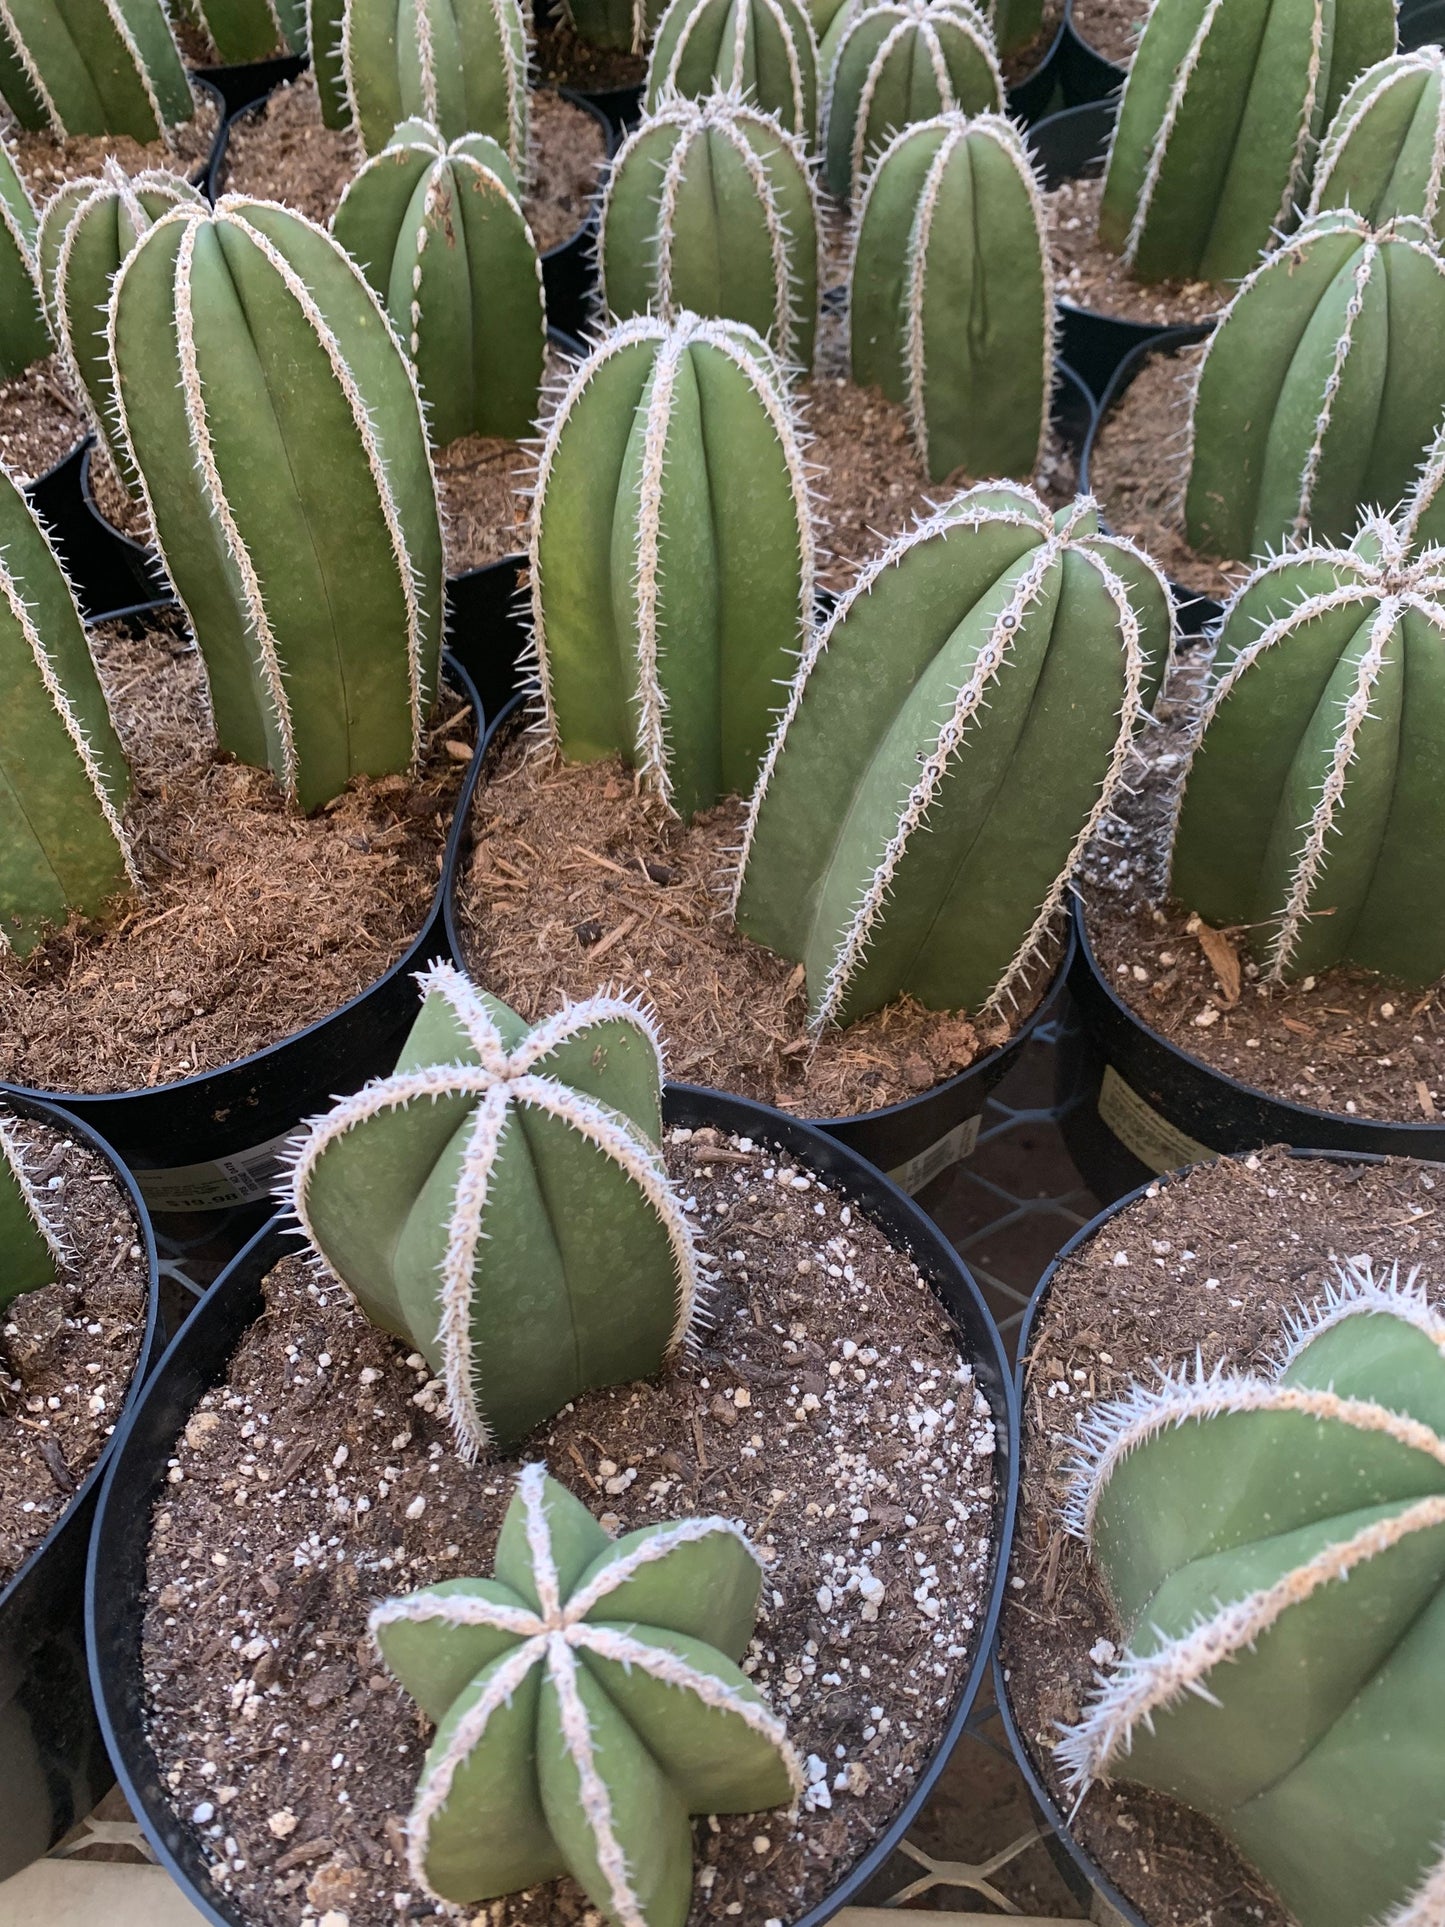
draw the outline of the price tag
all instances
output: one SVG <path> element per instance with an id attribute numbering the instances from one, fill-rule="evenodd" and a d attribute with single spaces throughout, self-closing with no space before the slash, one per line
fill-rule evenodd
<path id="1" fill-rule="evenodd" d="M 134 1171 L 135 1180 L 148 1207 L 156 1211 L 185 1212 L 220 1210 L 270 1196 L 281 1169 L 282 1153 L 293 1133 L 287 1131 L 265 1142 L 214 1161 L 178 1167 Z"/>
<path id="2" fill-rule="evenodd" d="M 925 1149 L 887 1173 L 894 1183 L 911 1195 L 915 1195 L 942 1172 L 971 1154 L 977 1143 L 982 1119 L 979 1113 L 961 1122 Z"/>

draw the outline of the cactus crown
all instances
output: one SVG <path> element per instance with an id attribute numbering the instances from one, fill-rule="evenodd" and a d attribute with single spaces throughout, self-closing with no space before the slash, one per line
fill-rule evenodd
<path id="1" fill-rule="evenodd" d="M 811 140 L 817 124 L 818 52 L 810 18 L 803 0 L 671 0 L 658 26 L 649 64 L 643 103 L 647 112 L 654 113 L 669 95 L 704 97 L 719 92 L 737 92 L 806 142 Z"/>
<path id="2" fill-rule="evenodd" d="M 169 128 L 190 119 L 195 109 L 189 82 L 161 0 L 46 0 L 44 5 L 12 1 L 0 9 L 0 91 L 22 127 L 48 130 L 57 138 L 84 135 L 128 135 L 143 144 L 168 138 Z"/>
<path id="3" fill-rule="evenodd" d="M 738 1666 L 752 1635 L 761 1581 L 759 1558 L 736 1526 L 720 1518 L 689 1518 L 611 1540 L 582 1504 L 535 1463 L 524 1467 L 500 1532 L 493 1578 L 449 1581 L 379 1605 L 370 1622 L 382 1659 L 439 1726 L 420 1778 L 407 1832 L 412 1875 L 441 1899 L 472 1903 L 571 1873 L 614 1927 L 682 1927 L 693 1895 L 690 1814 L 759 1811 L 799 1795 L 803 1776 L 784 1729 Z"/>
<path id="4" fill-rule="evenodd" d="M 351 117 L 368 156 L 381 151 L 401 121 L 416 117 L 436 127 L 449 140 L 471 132 L 490 135 L 505 150 L 518 182 L 526 185 L 528 166 L 528 39 L 519 0 L 345 0 L 341 31 L 341 60 Z"/>
<path id="5" fill-rule="evenodd" d="M 51 351 L 37 257 L 38 216 L 28 191 L 18 170 L 10 143 L 0 138 L 0 381 L 14 376 Z"/>
<path id="6" fill-rule="evenodd" d="M 610 168 L 602 202 L 598 277 L 604 310 L 619 318 L 651 311 L 670 324 L 682 310 L 745 322 L 765 338 L 785 366 L 811 366 L 819 289 L 819 225 L 816 192 L 804 144 L 775 117 L 749 105 L 736 86 L 698 100 L 668 94 L 623 143 Z"/>
<path id="7" fill-rule="evenodd" d="M 1445 1699 L 1445 1318 L 1415 1282 L 1355 1258 L 1317 1305 L 1296 1315 L 1275 1368 L 1259 1373 L 1180 1371 L 1092 1410 L 1083 1424 L 1065 1521 L 1088 1544 L 1126 1632 L 1126 1656 L 1057 1751 L 1076 1791 L 1115 1775 L 1153 1786 L 1206 1811 L 1271 1881 L 1305 1927 L 1428 1927 L 1445 1892 L 1445 1785 L 1438 1760 Z"/>
<path id="8" fill-rule="evenodd" d="M 16 1297 L 54 1282 L 58 1269 L 68 1261 L 71 1255 L 61 1228 L 52 1222 L 42 1198 L 30 1178 L 24 1148 L 9 1116 L 0 1110 L 0 1312 Z"/>
<path id="9" fill-rule="evenodd" d="M 1322 142 L 1315 168 L 1309 215 L 1347 205 L 1377 225 L 1397 215 L 1417 215 L 1439 238 L 1445 218 L 1441 192 L 1445 176 L 1445 52 L 1435 44 L 1390 56 L 1359 75 L 1348 90 Z"/>
<path id="10" fill-rule="evenodd" d="M 659 1153 L 662 1058 L 652 1021 L 638 1005 L 612 996 L 569 1006 L 532 1030 L 448 963 L 436 963 L 417 976 L 424 1004 L 393 1075 L 373 1081 L 312 1124 L 296 1148 L 288 1186 L 294 1210 L 309 1239 L 373 1321 L 411 1341 L 440 1373 L 458 1446 L 468 1457 L 516 1439 L 591 1386 L 630 1382 L 655 1372 L 689 1342 L 703 1283 L 686 1215 L 671 1188 Z"/>

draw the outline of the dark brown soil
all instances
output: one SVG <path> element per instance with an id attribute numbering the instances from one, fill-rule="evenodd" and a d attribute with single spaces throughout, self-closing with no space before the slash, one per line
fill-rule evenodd
<path id="1" fill-rule="evenodd" d="M 1087 480 L 1111 529 L 1138 542 L 1173 581 L 1196 593 L 1225 601 L 1251 572 L 1245 566 L 1199 555 L 1188 543 L 1183 532 L 1183 499 L 1188 473 L 1191 397 L 1202 345 L 1171 355 L 1151 355 L 1115 406 L 1104 418 L 1095 439 Z"/>
<path id="2" fill-rule="evenodd" d="M 1438 1277 L 1445 1248 L 1439 1206 L 1445 1171 L 1404 1159 L 1352 1169 L 1272 1152 L 1202 1167 L 1180 1182 L 1155 1186 L 1061 1268 L 1032 1339 L 1024 1400 L 1021 1505 L 1000 1641 L 1015 1717 L 1035 1761 L 1066 1811 L 1070 1803 L 1050 1757 L 1060 1726 L 1077 1720 L 1093 1688 L 1099 1641 L 1119 1645 L 1121 1634 L 1080 1542 L 1064 1533 L 1059 1514 L 1076 1423 L 1089 1402 L 1122 1394 L 1131 1380 L 1151 1381 L 1157 1368 L 1220 1363 L 1248 1370 L 1266 1364 L 1280 1341 L 1288 1312 L 1332 1281 L 1332 1260 L 1364 1254 Z M 1203 1815 L 1122 1782 L 1092 1790 L 1070 1823 L 1075 1836 L 1153 1927 L 1289 1927 L 1290 1917 Z"/>
<path id="3" fill-rule="evenodd" d="M 268 773 L 218 759 L 201 665 L 178 616 L 165 611 L 137 638 L 110 624 L 91 632 L 97 667 L 136 781 L 126 818 L 146 894 L 121 901 L 102 923 L 76 920 L 25 958 L 0 957 L 0 1077 L 45 1088 L 100 1092 L 154 1085 L 225 1064 L 273 1043 L 331 1011 L 375 981 L 406 949 L 423 925 L 436 890 L 451 813 L 470 745 L 472 719 L 448 698 L 421 776 L 359 781 L 327 809 L 308 819 L 291 811 Z"/>
<path id="4" fill-rule="evenodd" d="M 115 528 L 135 541 L 149 547 L 151 538 L 144 505 L 123 487 L 107 450 L 98 443 L 91 455 L 88 471 L 89 486 L 95 506 L 104 519 Z"/>
<path id="5" fill-rule="evenodd" d="M 433 452 L 445 537 L 447 574 L 456 575 L 515 555 L 527 548 L 530 501 L 527 496 L 535 470 L 536 446 L 499 437 L 467 436 Z M 549 416 L 573 363 L 549 348 L 538 413 Z"/>
<path id="6" fill-rule="evenodd" d="M 475 841 L 458 878 L 457 910 L 465 963 L 480 982 L 530 1020 L 548 1014 L 562 997 L 588 997 L 609 982 L 646 992 L 661 1021 L 671 1076 L 757 1098 L 804 1116 L 829 1116 L 866 1111 L 917 1096 L 1005 1041 L 1036 1000 L 1024 999 L 1013 1022 L 976 1023 L 963 1013 L 937 1013 L 904 999 L 843 1029 L 829 1030 L 809 1049 L 803 971 L 733 931 L 727 917 L 727 876 L 740 835 L 744 806 L 730 800 L 684 826 L 635 790 L 634 777 L 616 761 L 564 767 L 519 737 L 498 752 L 493 779 L 480 789 L 471 815 Z"/>
<path id="7" fill-rule="evenodd" d="M 284 202 L 323 225 L 328 224 L 343 192 L 362 164 L 360 148 L 352 131 L 329 129 L 323 124 L 314 79 L 309 72 L 274 93 L 261 111 L 234 123 L 221 182 L 225 189 Z M 531 188 L 522 201 L 538 248 L 543 252 L 571 238 L 586 219 L 605 153 L 605 134 L 592 114 L 543 88 L 531 92 Z"/>
<path id="8" fill-rule="evenodd" d="M 1134 321 L 1164 326 L 1209 321 L 1227 301 L 1230 291 L 1206 282 L 1170 281 L 1146 284 L 1133 279 L 1117 255 L 1101 246 L 1096 230 L 1103 183 L 1101 177 L 1071 179 L 1046 195 L 1045 202 L 1058 297 L 1079 307 Z"/>
<path id="9" fill-rule="evenodd" d="M 275 1927 L 335 1909 L 354 1927 L 439 1917 L 409 1885 L 400 1835 L 427 1737 L 424 1722 L 379 1668 L 365 1625 L 374 1600 L 446 1578 L 487 1573 L 519 1461 L 539 1458 L 616 1532 L 700 1512 L 739 1520 L 768 1566 L 757 1637 L 745 1663 L 824 1789 L 792 1822 L 784 1811 L 697 1823 L 698 1886 L 691 1922 L 792 1920 L 818 1900 L 885 1825 L 929 1756 L 973 1653 L 987 1584 L 993 1496 L 991 1418 L 912 1262 L 836 1194 L 762 1148 L 708 1134 L 672 1133 L 667 1160 L 721 1265 L 715 1323 L 695 1364 L 661 1380 L 587 1395 L 527 1441 L 517 1459 L 468 1469 L 456 1456 L 427 1366 L 363 1320 L 344 1293 L 293 1258 L 266 1279 L 267 1313 L 239 1344 L 225 1386 L 204 1396 L 177 1443 L 168 1492 L 156 1508 L 144 1661 L 151 1739 L 178 1815 L 190 1818 L 222 1888 L 250 1919 Z M 487 1927 L 556 1927 L 598 1919 L 568 1880 L 481 1909 Z"/>
<path id="10" fill-rule="evenodd" d="M 126 1397 L 143 1338 L 147 1306 L 147 1266 L 134 1211 L 106 1163 L 90 1147 L 44 1123 L 5 1113 L 49 1220 L 70 1253 L 54 1283 L 18 1296 L 0 1314 L 0 1590 L 55 1524 L 106 1445 Z"/>
<path id="11" fill-rule="evenodd" d="M 1074 30 L 1085 43 L 1102 57 L 1125 69 L 1131 64 L 1134 50 L 1148 14 L 1147 0 L 1073 0 L 1071 18 Z"/>
<path id="12" fill-rule="evenodd" d="M 88 432 L 89 424 L 83 408 L 75 398 L 67 374 L 58 357 L 51 356 L 37 362 L 17 376 L 0 383 L 0 460 L 8 474 L 21 483 L 31 481 L 63 459 Z"/>
<path id="13" fill-rule="evenodd" d="M 595 48 L 580 38 L 561 20 L 557 24 L 537 34 L 534 40 L 535 73 L 540 84 L 590 92 L 643 85 L 646 75 L 646 55 Z"/>
<path id="14" fill-rule="evenodd" d="M 197 88 L 195 114 L 190 121 L 172 130 L 170 146 L 160 141 L 142 144 L 126 136 L 77 136 L 58 142 L 50 134 L 24 131 L 12 125 L 4 129 L 19 170 L 39 210 L 62 182 L 99 173 L 106 159 L 112 157 L 128 175 L 151 169 L 163 169 L 192 178 L 208 164 L 220 122 L 220 110 L 214 98 Z"/>

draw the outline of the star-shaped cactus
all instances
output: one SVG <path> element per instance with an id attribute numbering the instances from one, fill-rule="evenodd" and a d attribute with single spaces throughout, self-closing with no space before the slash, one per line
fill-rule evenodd
<path id="1" fill-rule="evenodd" d="M 692 1814 L 760 1811 L 789 1801 L 801 1791 L 803 1777 L 782 1725 L 737 1665 L 751 1638 L 762 1575 L 755 1554 L 737 1527 L 722 1518 L 686 1519 L 611 1539 L 577 1499 L 533 1463 L 523 1470 L 499 1535 L 494 1578 L 447 1581 L 378 1606 L 370 1624 L 386 1665 L 438 1727 L 419 1782 L 408 1828 L 412 1875 L 439 1899 L 471 1904 L 571 1874 L 615 1927 L 682 1927 L 692 1895 Z"/>
<path id="2" fill-rule="evenodd" d="M 437 963 L 418 975 L 424 1003 L 392 1076 L 374 1080 L 313 1123 L 297 1147 L 289 1182 L 292 1205 L 311 1242 L 373 1322 L 414 1344 L 441 1376 L 458 1445 L 467 1456 L 520 1438 L 586 1390 L 652 1376 L 687 1343 L 702 1283 L 687 1219 L 659 1155 L 661 1058 L 652 1024 L 636 1004 L 607 996 L 568 1006 L 533 1029 L 449 964 Z"/>

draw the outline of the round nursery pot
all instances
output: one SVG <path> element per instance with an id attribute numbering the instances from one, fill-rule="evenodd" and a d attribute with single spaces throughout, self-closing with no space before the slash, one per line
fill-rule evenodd
<path id="1" fill-rule="evenodd" d="M 147 1306 L 139 1352 L 113 1433 L 53 1527 L 0 1591 L 0 1882 L 45 1853 L 91 1809 L 114 1780 L 91 1697 L 85 1659 L 83 1598 L 86 1553 L 101 1482 L 159 1348 L 157 1257 L 149 1218 L 133 1179 L 114 1152 L 89 1126 L 54 1107 L 23 1096 L 6 1095 L 6 1106 L 11 1112 L 56 1126 L 103 1158 L 134 1211 L 147 1272 Z"/>
<path id="2" fill-rule="evenodd" d="M 166 590 L 146 551 L 107 522 L 95 506 L 88 478 L 96 439 L 90 434 L 54 467 L 28 485 L 26 495 L 47 528 L 86 620 L 98 620 L 138 604 L 155 603 Z"/>
<path id="3" fill-rule="evenodd" d="M 0 1093 L 56 1102 L 106 1137 L 130 1168 L 150 1209 L 168 1214 L 224 1211 L 269 1198 L 279 1149 L 301 1119 L 392 1066 L 419 1004 L 412 973 L 444 951 L 442 909 L 481 758 L 473 755 L 458 795 L 437 889 L 420 929 L 401 957 L 374 982 L 331 1013 L 269 1047 L 221 1067 L 154 1087 L 102 1094 L 47 1092 L 0 1081 Z M 448 655 L 443 661 L 447 677 L 482 716 L 481 705 L 464 668 Z"/>
<path id="4" fill-rule="evenodd" d="M 229 65 L 210 66 L 191 69 L 192 77 L 211 87 L 221 98 L 226 119 L 264 100 L 279 86 L 295 79 L 309 66 L 309 59 L 303 55 L 282 55 L 259 61 Z M 214 167 L 208 173 L 205 185 L 208 196 L 213 198 Z"/>
<path id="5" fill-rule="evenodd" d="M 1073 0 L 1068 0 L 1064 22 L 1064 44 L 1061 55 L 1061 76 L 1067 105 L 1072 106 L 1105 100 L 1118 94 L 1126 77 L 1126 68 L 1101 53 L 1088 39 L 1076 20 Z"/>
<path id="6" fill-rule="evenodd" d="M 1399 45 L 1403 51 L 1412 51 L 1425 45 L 1445 43 L 1445 0 L 1402 0 L 1398 18 Z"/>
<path id="7" fill-rule="evenodd" d="M 1007 89 L 1007 105 L 1010 116 L 1023 127 L 1032 127 L 1067 99 L 1064 89 L 1064 54 L 1067 33 L 1066 16 L 1061 18 L 1056 32 L 1035 66 Z"/>
<path id="8" fill-rule="evenodd" d="M 142 1675 L 142 1650 L 152 1509 L 165 1489 L 176 1441 L 199 1397 L 225 1375 L 233 1349 L 261 1312 L 261 1281 L 280 1258 L 297 1249 L 300 1233 L 277 1218 L 238 1256 L 170 1345 L 128 1427 L 105 1487 L 91 1555 L 88 1595 L 88 1650 L 102 1723 L 123 1790 L 158 1856 L 202 1918 L 220 1927 L 260 1927 L 214 1885 L 194 1834 L 173 1805 L 150 1742 Z M 923 1806 L 957 1742 L 986 1668 L 999 1608 L 1016 1495 L 1016 1411 L 1011 1377 L 999 1338 L 970 1273 L 930 1220 L 863 1160 L 815 1128 L 760 1105 L 685 1085 L 666 1087 L 663 1114 L 668 1127 L 711 1127 L 781 1149 L 796 1165 L 824 1177 L 915 1261 L 946 1310 L 993 1416 L 996 1444 L 992 1561 L 977 1622 L 975 1655 L 943 1719 L 941 1733 L 898 1812 L 825 1897 L 789 1927 L 819 1927 L 862 1890 L 889 1858 Z"/>

